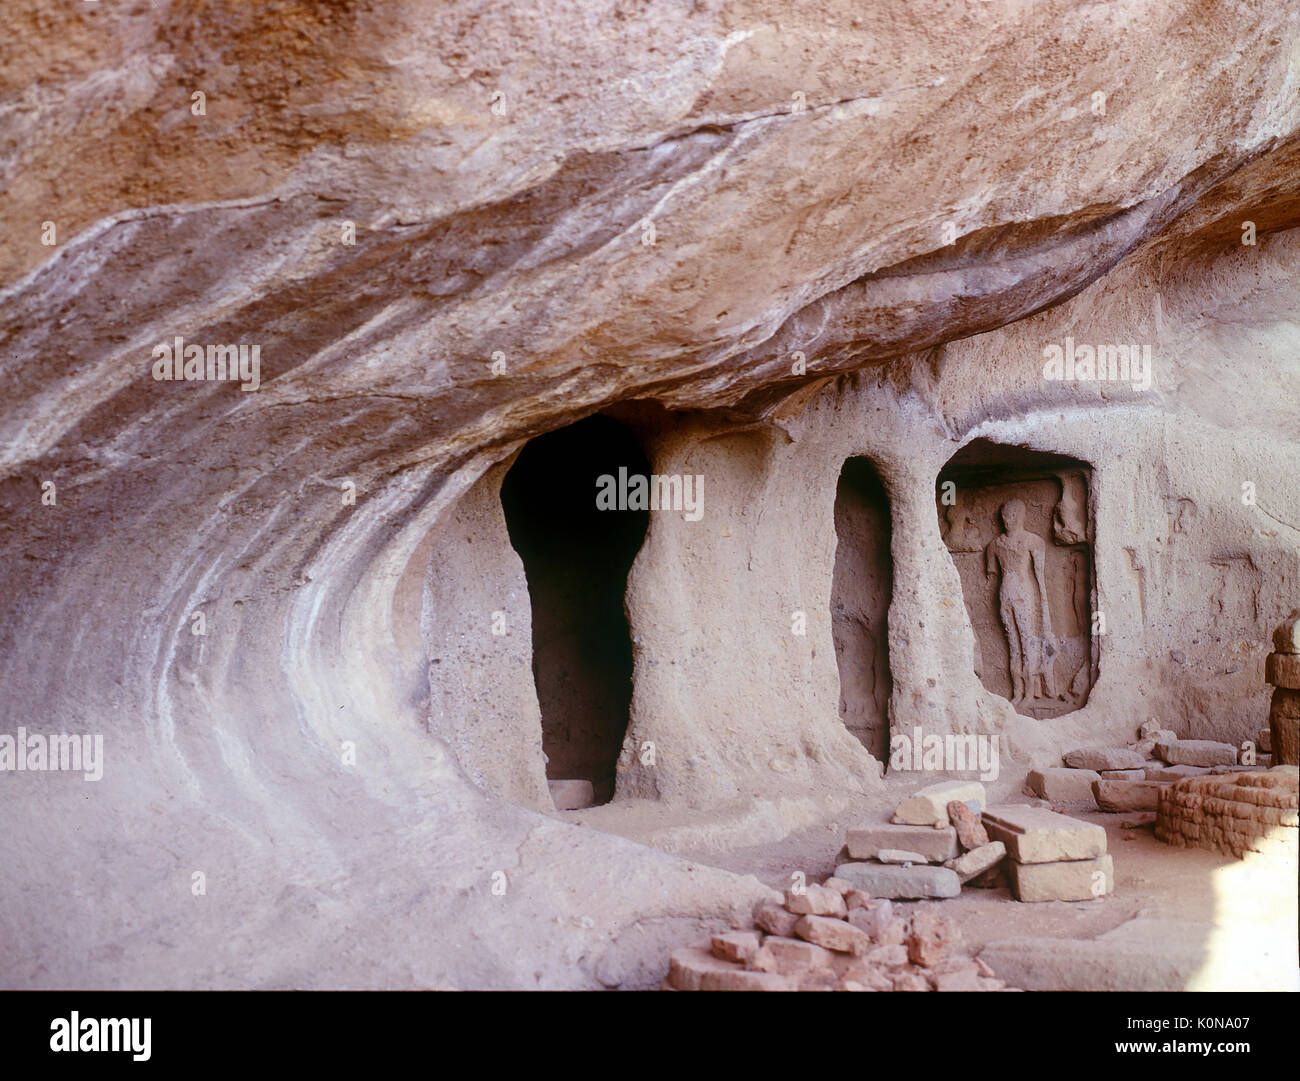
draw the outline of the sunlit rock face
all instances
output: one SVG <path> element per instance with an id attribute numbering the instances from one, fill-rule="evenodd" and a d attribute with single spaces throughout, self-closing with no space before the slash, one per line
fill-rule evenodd
<path id="1" fill-rule="evenodd" d="M 889 520 L 888 645 L 888 726 L 1001 733 L 1007 778 L 1081 740 L 1125 739 L 1150 714 L 1186 735 L 1242 740 L 1267 724 L 1267 632 L 1297 603 L 1300 451 L 1300 14 L 1291 4 L 877 3 L 516 3 L 67 5 L 24 0 L 0 49 L 5 86 L 0 317 L 3 321 L 1 731 L 103 735 L 103 777 L 16 768 L 4 775 L 0 981 L 6 986 L 640 987 L 659 981 L 667 944 L 732 920 L 765 891 L 755 882 L 556 818 L 549 803 L 528 577 L 502 510 L 500 486 L 525 441 L 603 410 L 634 434 L 656 474 L 704 477 L 704 515 L 654 513 L 626 581 L 633 687 L 603 826 L 643 806 L 675 817 L 659 848 L 684 848 L 693 822 L 716 843 L 752 845 L 886 784 L 843 687 L 881 724 L 875 689 L 842 678 L 835 634 L 836 489 L 846 459 L 872 460 Z M 1087 693 L 1058 717 L 1032 716 L 980 681 L 981 648 L 937 511 L 937 480 L 949 461 L 976 438 L 1088 464 L 1089 614 L 1105 613 Z M 1151 380 L 1047 378 L 1045 361 L 1073 343 L 1151 347 Z"/>

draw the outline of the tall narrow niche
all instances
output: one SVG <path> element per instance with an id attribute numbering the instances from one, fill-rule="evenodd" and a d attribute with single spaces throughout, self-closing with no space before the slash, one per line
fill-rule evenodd
<path id="1" fill-rule="evenodd" d="M 890 514 L 887 494 L 872 461 L 864 457 L 854 457 L 844 463 L 837 486 L 834 515 L 837 543 L 832 578 L 832 632 L 840 681 L 839 713 L 846 727 L 879 761 L 888 762 L 888 709 L 892 686 L 888 646 L 888 615 L 892 586 L 892 563 L 890 551 Z"/>

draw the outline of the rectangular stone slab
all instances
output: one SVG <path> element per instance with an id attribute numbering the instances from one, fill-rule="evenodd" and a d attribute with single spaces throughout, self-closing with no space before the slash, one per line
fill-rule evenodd
<path id="1" fill-rule="evenodd" d="M 984 812 L 983 821 L 991 839 L 1004 842 L 1011 860 L 1023 863 L 1044 863 L 1061 861 L 1094 859 L 1106 853 L 1106 833 L 1102 827 L 1044 809 L 1017 805 L 990 807 Z"/>
<path id="2" fill-rule="evenodd" d="M 924 787 L 899 803 L 894 815 L 894 822 L 915 825 L 950 825 L 946 805 L 952 801 L 966 802 L 972 804 L 977 813 L 985 807 L 986 797 L 984 786 L 979 781 L 946 781 Z"/>
<path id="3" fill-rule="evenodd" d="M 955 829 L 950 826 L 943 829 L 936 829 L 930 826 L 901 825 L 888 823 L 879 823 L 846 830 L 846 843 L 850 856 L 856 860 L 875 860 L 881 851 L 890 849 L 914 851 L 931 861 L 940 863 L 957 855 L 958 847 Z"/>
<path id="4" fill-rule="evenodd" d="M 1185 765 L 1207 767 L 1218 765 L 1235 765 L 1237 760 L 1237 750 L 1234 745 L 1210 740 L 1177 740 L 1171 743 L 1158 743 L 1156 750 L 1158 757 L 1172 765 Z"/>
<path id="5" fill-rule="evenodd" d="M 1106 812 L 1155 811 L 1158 805 L 1159 792 L 1168 782 L 1153 780 L 1113 780 L 1101 778 L 1094 785 L 1094 794 L 1098 808 Z"/>
<path id="6" fill-rule="evenodd" d="M 1204 928 L 1198 926 L 1196 934 L 1167 937 L 1153 936 L 1143 945 L 1106 943 L 1104 936 L 1097 940 L 1018 937 L 991 942 L 980 952 L 980 959 L 988 963 L 1003 981 L 1029 991 L 1069 991 L 1176 992 L 1206 989 L 1195 985 L 1196 973 L 1205 969 Z"/>
<path id="7" fill-rule="evenodd" d="M 890 849 L 882 849 L 877 857 L 878 861 L 887 864 L 907 865 L 912 864 L 924 864 L 932 862 L 918 852 Z"/>
<path id="8" fill-rule="evenodd" d="M 1099 771 L 1119 769 L 1142 768 L 1145 762 L 1145 756 L 1137 750 L 1126 748 L 1103 748 L 1096 747 L 1072 750 L 1064 755 L 1064 764 L 1069 767 Z"/>
<path id="9" fill-rule="evenodd" d="M 1095 859 L 1031 864 L 1010 863 L 1008 868 L 1013 896 L 1022 902 L 1061 901 L 1087 901 L 1113 892 L 1114 885 L 1112 856 L 1103 855 Z"/>
<path id="10" fill-rule="evenodd" d="M 1062 767 L 1050 767 L 1031 771 L 1028 775 L 1028 787 L 1035 795 L 1053 802 L 1080 802 L 1092 804 L 1093 800 L 1092 785 L 1100 776 L 1095 770 Z"/>
<path id="11" fill-rule="evenodd" d="M 834 874 L 878 898 L 903 899 L 944 898 L 958 896 L 961 886 L 957 873 L 949 868 L 929 865 L 907 867 L 864 862 L 840 864 Z"/>

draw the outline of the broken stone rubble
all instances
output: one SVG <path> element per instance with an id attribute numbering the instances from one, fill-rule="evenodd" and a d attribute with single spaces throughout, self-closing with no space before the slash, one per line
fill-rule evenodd
<path id="1" fill-rule="evenodd" d="M 824 916 L 802 916 L 796 925 L 795 931 L 798 936 L 806 941 L 833 951 L 854 954 L 862 954 L 870 945 L 870 937 L 864 931 L 843 919 Z"/>
<path id="2" fill-rule="evenodd" d="M 880 899 L 850 910 L 847 918 L 850 923 L 864 931 L 878 944 L 890 944 L 895 941 L 902 941 L 903 920 L 895 920 L 891 901 L 887 899 Z M 896 923 L 899 933 L 896 940 L 888 929 Z"/>
<path id="3" fill-rule="evenodd" d="M 921 861 L 909 867 L 887 862 L 898 855 L 926 860 L 919 852 L 897 853 L 879 845 L 881 825 L 854 828 L 859 851 L 875 851 L 876 859 L 841 864 L 823 885 L 787 890 L 782 904 L 762 903 L 753 912 L 757 930 L 741 929 L 713 936 L 710 949 L 688 948 L 674 952 L 665 988 L 676 990 L 983 990 L 1003 988 L 972 960 L 953 956 L 956 930 L 933 905 L 921 907 L 907 921 L 896 916 L 890 898 L 879 896 L 878 885 L 894 897 L 954 896 L 971 879 L 1004 872 L 1015 900 L 1026 903 L 1049 901 L 1081 902 L 1103 898 L 1114 891 L 1114 861 L 1106 849 L 1106 830 L 1041 806 L 1007 805 L 987 807 L 976 824 L 967 817 L 969 803 L 951 800 L 944 807 L 945 821 L 911 825 L 917 836 L 958 835 L 967 843 L 985 835 L 991 840 L 946 860 L 944 867 Z M 1279 846 L 1295 857 L 1300 770 L 1288 766 L 1218 775 L 1204 766 L 1145 766 L 1140 776 L 1096 777 L 1093 787 L 1098 804 L 1120 811 L 1142 811 L 1154 802 L 1161 807 L 1157 835 L 1173 844 L 1195 844 L 1227 851 L 1271 852 Z M 1170 775 L 1167 781 L 1148 779 L 1147 769 Z M 887 836 L 909 826 L 882 824 Z"/>
<path id="4" fill-rule="evenodd" d="M 684 946 L 673 951 L 661 989 L 675 991 L 989 991 L 1010 990 L 985 963 L 959 951 L 960 935 L 952 922 L 931 906 L 919 908 L 908 921 L 895 916 L 889 899 L 865 898 L 842 917 L 797 913 L 789 907 L 807 908 L 807 892 L 820 891 L 812 905 L 827 907 L 823 892 L 861 893 L 839 877 L 826 880 L 841 888 L 810 886 L 804 891 L 788 891 L 781 905 L 766 901 L 754 909 L 754 928 L 739 928 L 713 935 L 708 945 Z M 785 925 L 772 914 L 777 907 L 793 921 L 794 935 L 765 933 L 768 927 Z"/>
<path id="5" fill-rule="evenodd" d="M 790 889 L 786 890 L 784 905 L 789 912 L 799 915 L 831 916 L 841 918 L 846 915 L 847 909 L 844 898 L 837 890 L 823 886 L 811 885 L 798 890 Z"/>

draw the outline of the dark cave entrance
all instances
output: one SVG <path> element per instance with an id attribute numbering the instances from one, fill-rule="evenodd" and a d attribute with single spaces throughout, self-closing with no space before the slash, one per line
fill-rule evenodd
<path id="1" fill-rule="evenodd" d="M 889 739 L 888 710 L 892 684 L 889 662 L 888 613 L 892 590 L 891 526 L 888 497 L 874 464 L 863 456 L 845 461 L 837 485 L 834 513 L 837 541 L 832 580 L 832 631 L 840 682 L 839 713 L 846 726 L 880 762 L 888 763 Z"/>
<path id="2" fill-rule="evenodd" d="M 633 653 L 624 601 L 628 573 L 648 529 L 649 510 L 598 509 L 596 495 L 601 476 L 649 476 L 652 469 L 636 437 L 619 422 L 599 414 L 529 441 L 503 480 L 501 498 L 510 540 L 524 564 L 532 610 L 533 671 L 541 713 L 543 746 L 549 780 L 574 779 L 591 781 L 598 805 L 612 799 L 616 764 L 627 729 L 632 691 Z"/>

